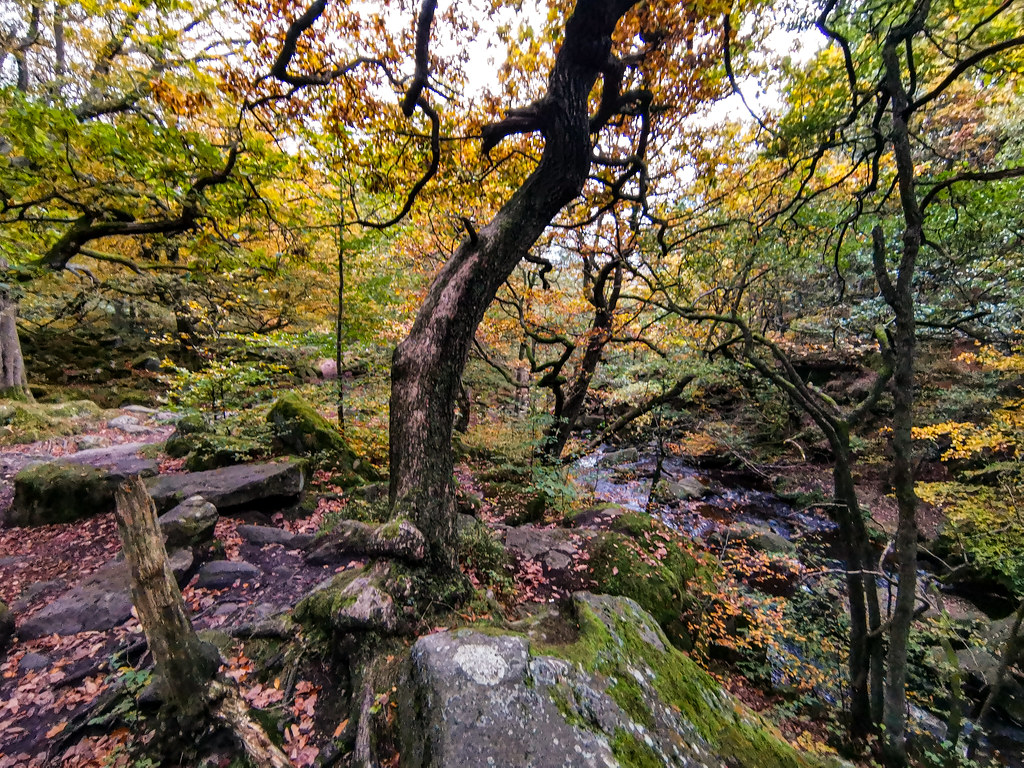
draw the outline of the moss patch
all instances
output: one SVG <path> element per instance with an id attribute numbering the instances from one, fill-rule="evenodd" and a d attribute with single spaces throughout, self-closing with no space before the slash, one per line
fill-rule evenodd
<path id="1" fill-rule="evenodd" d="M 590 567 L 592 577 L 604 593 L 632 598 L 653 615 L 674 641 L 686 647 L 689 641 L 680 617 L 687 603 L 686 583 L 697 573 L 697 562 L 672 536 L 660 530 L 648 516 L 626 515 L 615 522 L 637 534 L 626 534 L 613 531 L 600 533 L 590 545 Z M 646 518 L 647 523 L 641 522 L 640 517 Z"/>
<path id="2" fill-rule="evenodd" d="M 608 689 L 618 705 L 639 725 L 645 725 L 645 714 L 650 717 L 640 684 L 636 682 L 629 665 L 642 666 L 654 674 L 647 679 L 658 699 L 679 712 L 714 750 L 723 763 L 738 768 L 806 768 L 830 764 L 816 757 L 798 752 L 773 731 L 771 727 L 723 692 L 718 684 L 690 658 L 667 642 L 665 636 L 634 608 L 601 617 L 588 605 L 578 600 L 574 602 L 579 630 L 578 641 L 562 646 L 535 645 L 534 652 L 560 657 L 573 662 L 586 671 L 598 673 L 616 681 Z M 616 757 L 628 766 L 662 765 L 653 751 L 628 731 L 621 729 L 616 732 L 612 744 Z M 664 648 L 659 649 L 652 639 L 657 639 Z"/>
<path id="3" fill-rule="evenodd" d="M 15 476 L 15 494 L 13 503 L 8 515 L 8 524 L 16 526 L 30 526 L 72 522 L 77 520 L 111 511 L 114 506 L 115 479 L 107 471 L 80 464 L 53 462 L 26 467 Z"/>
<path id="4" fill-rule="evenodd" d="M 661 768 L 664 764 L 655 751 L 638 739 L 635 735 L 624 729 L 620 728 L 616 732 L 610 744 L 614 755 L 625 768 Z"/>
<path id="5" fill-rule="evenodd" d="M 74 435 L 82 432 L 102 417 L 102 410 L 93 402 L 86 400 L 58 403 L 36 403 L 6 400 L 0 402 L 0 445 L 5 445 L 34 442 L 53 437 Z"/>
<path id="6" fill-rule="evenodd" d="M 192 444 L 185 465 L 188 471 L 200 471 L 220 468 L 248 462 L 264 457 L 266 453 L 265 448 L 255 441 L 244 438 L 219 435 L 202 435 L 182 439 Z"/>
<path id="7" fill-rule="evenodd" d="M 329 585 L 312 593 L 299 602 L 294 609 L 293 618 L 298 623 L 309 626 L 328 635 L 332 630 L 332 616 L 356 599 L 352 596 L 343 595 L 344 590 L 358 577 L 364 574 L 364 568 L 353 568 L 335 576 Z"/>
<path id="8" fill-rule="evenodd" d="M 293 391 L 284 394 L 275 402 L 267 416 L 268 423 L 273 427 L 276 441 L 286 450 L 302 455 L 314 456 L 319 464 L 330 467 L 335 470 L 334 482 L 342 486 L 359 484 L 361 478 L 372 480 L 379 479 L 375 470 L 352 451 L 345 439 L 332 423 L 319 414 L 312 406 L 297 393 Z"/>

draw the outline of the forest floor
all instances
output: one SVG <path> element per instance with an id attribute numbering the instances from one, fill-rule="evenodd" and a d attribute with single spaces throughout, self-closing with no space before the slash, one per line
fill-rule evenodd
<path id="1" fill-rule="evenodd" d="M 670 477 L 695 477 L 709 488 L 707 496 L 652 506 L 650 496 L 654 466 L 649 446 L 641 446 L 639 460 L 591 474 L 578 468 L 573 511 L 597 510 L 573 524 L 553 505 L 528 525 L 513 526 L 538 489 L 529 477 L 499 483 L 487 478 L 503 460 L 465 458 L 456 471 L 462 496 L 477 499 L 472 513 L 508 546 L 510 556 L 501 574 L 466 571 L 481 593 L 492 588 L 499 600 L 471 605 L 448 622 L 469 623 L 501 612 L 500 620 L 514 620 L 535 605 L 559 600 L 580 589 L 597 589 L 583 539 L 614 527 L 614 516 L 603 517 L 600 509 L 612 502 L 659 517 L 703 559 L 728 575 L 724 582 L 703 588 L 695 600 L 704 607 L 722 605 L 763 622 L 762 630 L 780 633 L 780 646 L 808 631 L 806 607 L 793 603 L 796 619 L 782 617 L 796 588 L 815 569 L 828 571 L 829 550 L 816 544 L 819 525 L 829 525 L 825 505 L 787 506 L 770 492 L 784 486 L 788 498 L 830 500 L 832 483 L 829 465 L 795 455 L 763 465 L 743 457 L 726 468 L 700 469 L 707 456 L 674 455 L 665 462 Z M 347 726 L 350 713 L 341 703 L 348 681 L 339 679 L 328 658 L 287 658 L 285 638 L 294 637 L 294 628 L 283 628 L 272 620 L 335 572 L 362 565 L 361 559 L 329 566 L 309 566 L 297 551 L 278 544 L 254 544 L 238 533 L 239 525 L 255 523 L 297 534 L 313 534 L 351 503 L 327 474 L 318 473 L 306 504 L 272 514 L 257 512 L 219 519 L 215 534 L 225 561 L 253 565 L 255 575 L 218 588 L 199 587 L 195 575 L 182 588 L 196 628 L 217 642 L 225 662 L 223 672 L 237 681 L 251 705 L 275 711 L 283 746 L 296 766 L 310 765 Z M 72 768 L 131 764 L 127 745 L 145 736 L 146 714 L 125 705 L 149 683 L 148 661 L 138 621 L 131 617 L 111 628 L 16 640 L 0 664 L 0 768 L 58 764 Z M 695 652 L 737 697 L 774 720 L 792 743 L 827 751 L 839 730 L 830 697 L 840 682 L 838 671 L 801 656 L 751 664 L 744 660 L 751 649 L 727 634 L 706 634 L 694 629 Z M 70 524 L 32 528 L 0 528 L 0 600 L 12 606 L 20 626 L 70 590 L 103 572 L 119 557 L 120 545 L 112 513 Z M 59 458 L 89 446 L 164 441 L 174 428 L 139 409 L 107 413 L 73 435 L 0 448 L 0 518 L 10 502 L 12 476 L 29 462 Z M 896 510 L 889 491 L 886 463 L 865 461 L 856 466 L 857 489 L 877 528 L 888 536 L 895 530 Z M 722 543 L 721 530 L 735 524 L 779 531 L 801 552 L 813 551 L 812 565 L 801 564 L 793 553 L 761 553 Z M 933 538 L 944 518 L 937 507 L 921 506 L 922 534 Z M 160 473 L 181 473 L 183 462 L 159 455 Z M 950 598 L 946 604 L 954 618 L 971 615 L 971 606 Z M 109 425 L 119 415 L 130 415 L 139 422 L 127 431 Z M 775 678 L 780 664 L 798 668 L 806 677 Z M 833 613 L 843 605 L 827 588 L 823 594 Z M 555 563 L 547 549 L 556 535 L 560 554 Z M 716 624 L 699 613 L 690 618 L 698 624 Z M 941 474 L 945 469 L 935 463 L 928 471 Z M 778 594 L 760 593 L 766 583 Z"/>

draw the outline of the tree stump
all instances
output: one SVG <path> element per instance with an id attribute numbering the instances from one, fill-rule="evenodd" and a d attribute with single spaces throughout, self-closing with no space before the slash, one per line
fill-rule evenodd
<path id="1" fill-rule="evenodd" d="M 155 506 L 142 481 L 135 476 L 118 485 L 115 493 L 116 507 L 115 514 L 126 560 L 130 566 L 132 599 L 154 660 L 161 693 L 173 716 L 185 723 L 198 723 L 201 718 L 211 716 L 231 729 L 255 766 L 270 768 L 292 768 L 291 762 L 249 715 L 249 708 L 232 682 L 216 679 L 217 664 L 195 632 L 188 617 L 183 599 L 169 564 L 158 524 Z"/>

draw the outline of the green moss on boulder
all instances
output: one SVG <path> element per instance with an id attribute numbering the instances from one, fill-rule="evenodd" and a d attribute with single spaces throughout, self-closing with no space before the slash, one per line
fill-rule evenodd
<path id="1" fill-rule="evenodd" d="M 599 533 L 589 544 L 591 576 L 606 594 L 625 596 L 637 601 L 643 608 L 651 613 L 674 641 L 684 647 L 688 647 L 689 639 L 680 617 L 687 604 L 687 583 L 697 572 L 697 560 L 670 535 L 660 536 L 662 532 L 649 516 L 634 514 L 618 518 L 613 525 L 629 533 L 610 531 Z"/>
<path id="2" fill-rule="evenodd" d="M 299 455 L 316 456 L 320 464 L 331 466 L 336 472 L 335 481 L 341 485 L 353 485 L 359 483 L 361 477 L 373 480 L 379 478 L 371 466 L 357 456 L 351 449 L 342 434 L 297 393 L 293 391 L 281 395 L 268 413 L 267 422 L 273 426 L 276 441 L 285 449 Z"/>
<path id="3" fill-rule="evenodd" d="M 723 763 L 738 768 L 802 768 L 842 764 L 839 760 L 802 754 L 786 742 L 766 723 L 725 692 L 716 681 L 687 656 L 667 642 L 665 636 L 636 605 L 627 601 L 578 593 L 572 600 L 579 632 L 574 642 L 565 645 L 539 646 L 533 651 L 568 659 L 585 671 L 595 673 L 612 682 L 607 691 L 633 722 L 650 730 L 650 716 L 660 716 L 664 704 L 679 714 L 686 725 L 677 731 L 679 736 L 691 742 L 690 728 L 709 746 L 716 765 Z M 665 765 L 648 742 L 634 738 L 644 730 L 617 730 L 610 745 L 623 766 Z"/>
<path id="4" fill-rule="evenodd" d="M 117 477 L 105 470 L 82 464 L 54 462 L 50 463 L 30 465 L 19 472 L 15 477 L 15 495 L 7 520 L 9 526 L 33 526 L 71 522 L 111 511 L 114 506 L 114 493 Z"/>
<path id="5" fill-rule="evenodd" d="M 265 455 L 265 449 L 257 442 L 246 438 L 211 434 L 208 435 L 189 436 L 185 438 L 192 446 L 187 456 L 185 468 L 194 472 L 220 468 L 257 460 Z"/>

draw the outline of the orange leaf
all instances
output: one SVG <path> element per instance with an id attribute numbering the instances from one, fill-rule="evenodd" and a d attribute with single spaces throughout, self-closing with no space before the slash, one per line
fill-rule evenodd
<path id="1" fill-rule="evenodd" d="M 67 725 L 67 721 L 62 721 L 48 730 L 47 730 L 45 734 L 47 738 L 52 738 L 63 731 Z"/>

